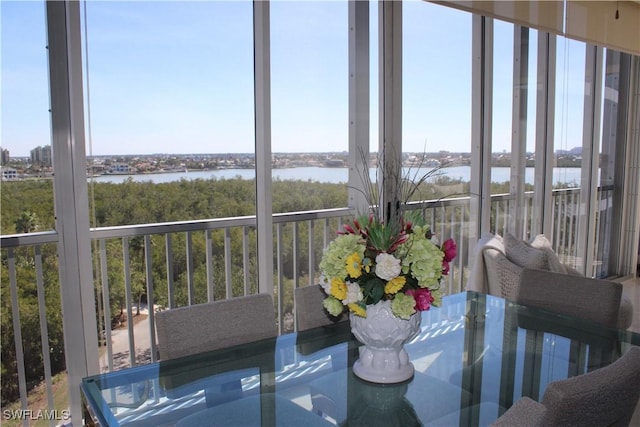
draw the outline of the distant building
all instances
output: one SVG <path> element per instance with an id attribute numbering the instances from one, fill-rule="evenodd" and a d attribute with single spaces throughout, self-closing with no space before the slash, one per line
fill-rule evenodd
<path id="1" fill-rule="evenodd" d="M 0 164 L 4 165 L 10 162 L 10 154 L 8 149 L 2 149 L 1 152 Z"/>
<path id="2" fill-rule="evenodd" d="M 33 165 L 46 166 L 52 166 L 52 149 L 50 145 L 47 145 L 43 147 L 39 146 L 30 151 L 31 162 Z"/>
<path id="3" fill-rule="evenodd" d="M 7 167 L 0 167 L 0 180 L 4 181 L 17 180 L 18 178 L 17 170 L 13 168 Z"/>
<path id="4" fill-rule="evenodd" d="M 324 165 L 327 167 L 345 167 L 344 161 L 340 159 L 328 159 L 324 161 Z"/>
<path id="5" fill-rule="evenodd" d="M 125 163 L 113 163 L 109 168 L 109 169 L 108 173 L 115 174 L 129 174 L 136 173 L 137 169 Z"/>

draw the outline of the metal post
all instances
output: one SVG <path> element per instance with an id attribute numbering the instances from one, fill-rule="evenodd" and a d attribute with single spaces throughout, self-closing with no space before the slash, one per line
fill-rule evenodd
<path id="1" fill-rule="evenodd" d="M 273 295 L 273 236 L 272 197 L 271 192 L 272 186 L 271 167 L 272 163 L 271 138 L 271 108 L 270 79 L 270 5 L 268 1 L 258 1 L 253 2 L 254 20 L 254 80 L 255 92 L 254 96 L 255 110 L 256 188 L 256 204 L 258 271 L 258 289 L 260 293 L 268 293 Z"/>
<path id="2" fill-rule="evenodd" d="M 47 18 L 50 82 L 50 91 L 54 179 L 54 197 L 56 217 L 56 228 L 59 233 L 58 253 L 66 360 L 70 409 L 73 419 L 80 423 L 82 419 L 80 384 L 83 377 L 99 373 L 98 340 L 92 268 L 87 181 L 86 176 L 85 156 L 83 92 L 80 17 L 80 3 L 73 1 L 50 1 L 46 3 Z"/>
<path id="3" fill-rule="evenodd" d="M 490 232 L 491 196 L 490 182 L 491 160 L 492 115 L 493 69 L 493 19 L 473 14 L 472 29 L 472 136 L 471 180 L 470 218 L 476 218 L 475 226 L 470 227 L 469 243 L 470 253 L 473 253 L 477 239 L 484 234 Z"/>
<path id="4" fill-rule="evenodd" d="M 594 240 L 591 236 L 595 235 L 595 220 L 598 210 L 596 193 L 598 182 L 601 104 L 602 92 L 603 48 L 590 45 L 587 45 L 585 63 L 585 88 L 583 130 L 582 165 L 579 216 L 577 237 L 578 241 L 577 251 L 578 257 L 583 260 L 582 267 L 583 273 L 590 277 L 593 276 L 594 246 Z"/>
<path id="5" fill-rule="evenodd" d="M 536 129 L 535 172 L 534 185 L 536 190 L 534 194 L 531 231 L 532 235 L 543 233 L 547 236 L 553 236 L 553 211 L 552 182 L 554 147 L 555 88 L 556 56 L 556 36 L 539 31 L 538 39 L 537 82 Z"/>
<path id="6" fill-rule="evenodd" d="M 509 204 L 509 230 L 512 234 L 522 239 L 525 235 L 525 188 L 527 119 L 527 105 L 529 85 L 528 72 L 529 28 L 514 25 L 514 49 L 513 82 L 512 134 L 510 192 L 514 202 Z"/>
<path id="7" fill-rule="evenodd" d="M 380 208 L 378 212 L 382 220 L 388 223 L 396 223 L 400 208 L 398 191 L 402 172 L 401 166 L 402 162 L 402 2 L 388 1 L 379 1 L 379 17 L 380 99 L 379 103 L 380 113 L 379 123 L 380 127 L 378 178 L 382 177 L 382 182 L 377 182 L 380 189 Z"/>
<path id="8" fill-rule="evenodd" d="M 369 58 L 369 2 L 350 0 L 348 13 L 349 17 L 349 148 L 348 163 L 349 167 L 348 188 L 348 206 L 357 212 L 365 213 L 370 209 L 365 196 L 367 190 L 366 185 L 369 173 L 369 166 L 370 122 L 369 118 L 370 98 L 369 87 L 370 81 Z"/>

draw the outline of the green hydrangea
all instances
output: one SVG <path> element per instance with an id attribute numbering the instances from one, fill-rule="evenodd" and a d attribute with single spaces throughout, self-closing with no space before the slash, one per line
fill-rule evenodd
<path id="1" fill-rule="evenodd" d="M 352 234 L 344 234 L 337 237 L 331 242 L 325 250 L 324 254 L 319 266 L 320 270 L 324 276 L 330 280 L 332 278 L 339 278 L 343 279 L 347 277 L 346 262 L 347 257 L 355 253 L 359 254 L 361 259 L 364 259 L 365 246 L 362 242 L 361 236 Z"/>
<path id="2" fill-rule="evenodd" d="M 432 303 L 433 306 L 440 306 L 442 303 L 442 297 L 443 299 L 442 291 L 441 289 L 437 289 L 435 290 L 431 290 L 431 294 L 434 299 L 434 301 Z"/>
<path id="3" fill-rule="evenodd" d="M 430 289 L 439 287 L 439 281 L 442 276 L 442 264 L 444 255 L 440 248 L 424 236 L 424 234 L 419 232 L 413 232 L 407 241 L 399 249 L 403 255 L 402 260 L 402 271 L 405 275 L 409 273 L 417 280 L 420 287 Z"/>
<path id="4" fill-rule="evenodd" d="M 414 298 L 403 293 L 398 293 L 393 300 L 391 304 L 391 308 L 394 315 L 402 319 L 408 320 L 416 311 L 415 308 L 416 303 Z"/>
<path id="5" fill-rule="evenodd" d="M 337 316 L 341 314 L 344 309 L 344 305 L 337 299 L 333 297 L 328 297 L 323 300 L 323 305 L 329 314 L 333 316 Z"/>

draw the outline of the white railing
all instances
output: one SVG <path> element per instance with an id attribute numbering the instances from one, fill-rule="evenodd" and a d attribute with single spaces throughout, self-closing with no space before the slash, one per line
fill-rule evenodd
<path id="1" fill-rule="evenodd" d="M 105 348 L 101 367 L 105 372 L 154 360 L 156 354 L 154 310 L 149 310 L 144 331 L 134 330 L 134 322 L 127 322 L 125 343 L 116 350 L 113 346 L 111 323 L 116 317 L 110 308 L 120 305 L 127 319 L 134 319 L 135 297 L 146 297 L 145 306 L 157 308 L 160 301 L 163 309 L 238 296 L 256 292 L 256 220 L 254 216 L 99 228 L 91 229 L 97 304 Z M 24 343 L 29 343 L 29 350 L 39 346 L 43 362 L 43 375 L 48 393 L 49 408 L 53 409 L 51 360 L 44 290 L 55 283 L 45 283 L 45 278 L 56 282 L 57 271 L 45 271 L 47 267 L 58 263 L 43 263 L 43 256 L 55 257 L 58 240 L 57 231 L 1 236 L 3 278 L 8 276 L 13 324 L 13 343 L 3 342 L 3 346 L 15 345 L 16 371 L 7 375 L 16 375 L 22 408 L 27 409 L 27 390 L 31 385 L 26 377 Z M 275 241 L 274 278 L 274 296 L 276 301 L 280 334 L 294 330 L 293 291 L 296 287 L 318 282 L 318 264 L 323 250 L 344 221 L 352 212 L 348 207 L 315 211 L 275 214 L 273 220 Z M 470 227 L 469 196 L 408 205 L 407 209 L 422 209 L 424 217 L 441 240 L 451 237 L 458 243 L 458 255 L 444 284 L 446 294 L 458 292 L 464 289 L 468 272 L 469 249 L 467 245 Z M 568 259 L 576 256 L 576 228 L 580 189 L 554 190 L 554 250 Z M 24 286 L 34 287 L 38 297 L 39 337 L 23 335 L 18 295 Z M 502 233 L 506 230 L 509 205 L 514 199 L 508 195 L 494 195 L 492 199 L 492 231 Z M 608 221 L 612 189 L 606 188 L 599 191 L 601 208 L 599 222 Z M 595 259 L 604 260 L 605 246 L 599 242 Z M 532 193 L 526 193 L 527 216 L 531 213 Z M 19 276 L 29 271 L 27 277 Z"/>

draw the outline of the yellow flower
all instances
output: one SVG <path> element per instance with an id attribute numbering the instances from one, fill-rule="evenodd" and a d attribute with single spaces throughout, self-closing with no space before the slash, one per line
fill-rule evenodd
<path id="1" fill-rule="evenodd" d="M 370 273 L 371 269 L 371 261 L 369 258 L 365 258 L 363 261 L 363 269 L 364 269 L 366 273 Z"/>
<path id="2" fill-rule="evenodd" d="M 338 278 L 333 278 L 331 282 L 331 295 L 340 300 L 346 299 L 348 289 L 346 283 L 342 280 Z"/>
<path id="3" fill-rule="evenodd" d="M 395 294 L 402 289 L 406 282 L 406 278 L 403 276 L 398 276 L 394 278 L 390 280 L 389 280 L 385 286 L 384 292 L 387 294 Z"/>
<path id="4" fill-rule="evenodd" d="M 350 303 L 352 304 L 348 304 L 348 307 L 351 312 L 358 316 L 363 317 L 367 317 L 365 308 L 363 308 L 360 304 L 354 303 Z"/>
<path id="5" fill-rule="evenodd" d="M 362 263 L 361 265 L 362 260 L 360 256 L 357 252 L 355 252 L 346 258 L 346 270 L 350 277 L 357 278 L 361 276 L 362 272 Z"/>

